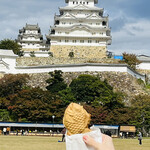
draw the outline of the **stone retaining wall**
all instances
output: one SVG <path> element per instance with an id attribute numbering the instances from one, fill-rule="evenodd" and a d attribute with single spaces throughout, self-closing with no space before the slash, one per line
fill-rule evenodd
<path id="1" fill-rule="evenodd" d="M 101 80 L 107 79 L 109 84 L 114 88 L 114 91 L 118 91 L 124 93 L 126 96 L 126 100 L 125 100 L 128 105 L 131 98 L 132 97 L 141 93 L 144 93 L 143 86 L 139 85 L 136 78 L 133 77 L 127 73 L 111 72 L 90 72 L 78 73 L 80 72 L 69 73 L 65 72 L 67 73 L 63 73 L 63 75 L 65 82 L 69 85 L 71 83 L 72 79 L 76 78 L 81 74 L 86 74 L 98 76 Z M 48 73 L 41 73 L 39 74 L 29 74 L 30 78 L 30 82 L 29 80 L 28 85 L 32 86 L 33 87 L 40 87 L 44 90 L 47 85 L 48 84 L 44 81 L 50 77 Z"/>
<path id="2" fill-rule="evenodd" d="M 16 59 L 16 65 L 19 66 L 43 66 L 53 64 L 73 64 L 88 63 L 103 63 L 114 64 L 118 64 L 119 62 L 119 60 L 112 59 L 108 58 L 98 59 L 100 58 L 90 58 L 92 59 L 86 58 L 62 58 L 46 57 L 20 57 Z"/>
<path id="3" fill-rule="evenodd" d="M 102 58 L 106 57 L 106 53 L 107 49 L 106 46 L 79 46 L 63 45 L 51 45 L 50 50 L 53 53 L 54 57 L 59 58 L 63 58 L 61 57 L 65 58 L 69 57 L 69 53 L 72 52 L 74 53 L 74 58 Z"/>

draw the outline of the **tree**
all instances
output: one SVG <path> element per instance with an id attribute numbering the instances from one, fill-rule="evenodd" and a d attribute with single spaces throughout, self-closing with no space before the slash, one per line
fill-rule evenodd
<path id="1" fill-rule="evenodd" d="M 16 75 L 9 74 L 7 75 L 6 75 L 2 78 L 0 80 L 0 97 L 7 97 L 9 95 L 14 94 L 23 89 L 25 86 L 27 82 L 27 80 L 29 77 L 29 76 L 24 74 L 20 74 Z"/>
<path id="2" fill-rule="evenodd" d="M 59 97 L 53 94 L 52 94 L 48 91 L 42 91 L 44 90 L 37 88 L 33 88 L 35 89 L 24 89 L 16 94 L 12 95 L 9 96 L 10 104 L 8 105 L 8 109 L 11 113 L 12 118 L 16 121 L 20 121 L 24 120 L 32 122 L 52 122 L 52 115 L 56 115 L 55 120 L 58 122 L 62 122 L 63 114 L 63 113 L 65 109 L 66 108 L 62 107 L 62 102 Z"/>
<path id="3" fill-rule="evenodd" d="M 133 54 L 123 53 L 123 56 L 124 60 L 119 62 L 124 62 L 128 64 L 133 70 L 136 70 L 136 65 L 137 65 L 141 63 L 137 58 L 135 54 Z"/>
<path id="4" fill-rule="evenodd" d="M 91 114 L 91 125 L 96 124 L 100 124 L 107 123 L 106 120 L 106 116 L 108 115 L 108 111 L 105 107 L 99 106 L 97 106 L 97 107 L 85 104 L 83 104 L 84 108 L 87 112 Z"/>
<path id="5" fill-rule="evenodd" d="M 0 109 L 0 121 L 10 121 L 9 111 L 6 110 L 8 109 Z"/>
<path id="6" fill-rule="evenodd" d="M 62 90 L 64 90 L 67 86 L 67 85 L 64 81 L 63 77 L 62 76 L 63 72 L 60 70 L 55 70 L 54 72 L 50 72 L 49 74 L 51 77 L 45 81 L 49 84 L 46 88 L 48 90 L 52 93 L 57 93 Z"/>
<path id="7" fill-rule="evenodd" d="M 150 95 L 142 94 L 141 95 L 135 96 L 131 101 L 131 105 L 135 113 L 135 117 L 136 117 L 135 119 L 132 123 L 137 126 L 137 127 L 142 129 L 142 131 L 146 136 L 146 132 L 149 132 L 150 128 Z"/>
<path id="8" fill-rule="evenodd" d="M 118 108 L 118 105 L 122 105 L 123 104 L 122 101 L 118 95 L 118 94 L 113 92 L 113 88 L 106 82 L 108 81 L 102 81 L 97 77 L 89 75 L 81 75 L 76 79 L 72 80 L 72 81 L 69 87 L 71 88 L 71 92 L 72 92 L 76 100 L 76 102 L 86 102 L 87 104 L 91 104 L 94 106 L 105 106 L 112 109 L 117 106 Z"/>
<path id="9" fill-rule="evenodd" d="M 70 89 L 69 87 L 61 91 L 58 92 L 60 93 L 58 93 L 60 97 L 63 102 L 64 106 L 66 106 L 70 104 L 72 102 L 76 102 L 76 97 L 75 99 L 73 92 L 72 94 L 71 87 Z"/>
<path id="10" fill-rule="evenodd" d="M 1 40 L 0 43 L 0 49 L 13 50 L 14 53 L 18 55 L 20 53 L 21 49 L 21 47 L 16 41 L 8 39 L 3 39 L 5 40 Z"/>

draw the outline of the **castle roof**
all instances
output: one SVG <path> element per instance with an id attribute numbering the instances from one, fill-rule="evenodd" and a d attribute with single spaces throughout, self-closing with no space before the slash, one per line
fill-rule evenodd
<path id="1" fill-rule="evenodd" d="M 40 29 L 37 23 L 37 25 L 26 24 L 25 29 L 29 29 L 36 30 Z"/>
<path id="2" fill-rule="evenodd" d="M 94 3 L 97 4 L 98 2 L 98 0 L 94 0 Z M 66 3 L 70 2 L 68 1 L 70 0 L 65 0 Z"/>
<path id="3" fill-rule="evenodd" d="M 1 49 L 0 50 L 0 58 L 5 57 L 18 57 L 18 56 L 14 54 L 13 50 Z"/>

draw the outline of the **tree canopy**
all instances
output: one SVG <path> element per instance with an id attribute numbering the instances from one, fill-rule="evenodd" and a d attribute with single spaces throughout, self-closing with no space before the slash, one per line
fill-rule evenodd
<path id="1" fill-rule="evenodd" d="M 15 41 L 10 39 L 3 39 L 5 40 L 1 40 L 0 43 L 0 49 L 13 50 L 14 53 L 18 55 L 19 54 L 21 50 L 21 46 Z"/>
<path id="2" fill-rule="evenodd" d="M 113 92 L 113 88 L 108 84 L 106 80 L 104 81 L 102 81 L 97 77 L 89 75 L 81 75 L 77 78 L 72 80 L 72 81 L 69 87 L 70 87 L 72 94 L 73 92 L 74 98 L 75 98 L 77 102 L 86 102 L 87 104 L 91 104 L 97 106 L 106 106 L 110 108 L 114 108 L 113 107 L 121 104 L 122 103 L 120 99 L 119 98 L 118 94 Z"/>
<path id="3" fill-rule="evenodd" d="M 2 78 L 0 80 L 0 97 L 7 97 L 8 95 L 15 94 L 19 91 L 23 89 L 25 86 L 27 82 L 27 80 L 29 77 L 29 76 L 24 74 L 20 74 L 16 75 L 15 75 L 10 74 L 6 75 Z"/>
<path id="4" fill-rule="evenodd" d="M 128 64 L 133 70 L 136 70 L 136 65 L 137 65 L 141 63 L 137 58 L 135 54 L 133 54 L 123 53 L 123 59 L 124 57 L 123 61 L 119 61 L 122 62 L 124 62 Z"/>
<path id="5" fill-rule="evenodd" d="M 62 123 L 63 114 L 65 109 L 69 103 L 74 102 L 82 104 L 86 110 L 90 113 L 92 118 L 91 123 L 94 124 L 129 124 L 135 125 L 139 128 L 142 128 L 143 131 L 148 131 L 150 128 L 150 113 L 150 95 L 138 95 L 133 98 L 131 102 L 131 106 L 126 107 L 123 101 L 124 96 L 120 93 L 116 93 L 113 91 L 113 87 L 110 86 L 106 80 L 102 81 L 98 77 L 84 74 L 79 76 L 75 79 L 67 86 L 62 77 L 62 71 L 56 71 L 51 73 L 51 77 L 47 80 L 50 86 L 46 91 L 39 88 L 33 88 L 27 86 L 27 81 L 29 77 L 25 75 L 5 75 L 0 81 L 0 121 L 15 121 L 38 122 L 52 122 L 52 115 L 56 116 L 54 120 L 58 123 Z M 58 87 L 62 84 L 63 86 Z"/>
<path id="6" fill-rule="evenodd" d="M 45 81 L 49 84 L 48 85 L 46 88 L 48 90 L 53 93 L 57 93 L 62 90 L 66 88 L 67 86 L 67 85 L 64 81 L 63 77 L 62 76 L 63 72 L 60 70 L 54 70 L 56 71 L 52 72 L 49 73 L 50 77 L 50 78 Z"/>

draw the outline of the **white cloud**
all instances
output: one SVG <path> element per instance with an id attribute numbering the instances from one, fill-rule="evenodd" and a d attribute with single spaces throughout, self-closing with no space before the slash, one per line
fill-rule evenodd
<path id="1" fill-rule="evenodd" d="M 130 3 L 135 8 L 129 10 L 135 11 L 134 14 L 139 13 L 138 8 L 133 4 L 136 4 L 140 1 L 134 0 L 112 0 L 114 1 L 106 0 L 99 1 L 98 7 L 104 7 L 105 15 L 109 14 L 110 24 L 112 28 L 112 45 L 107 48 L 112 50 L 116 53 L 121 53 L 125 51 L 135 53 L 141 53 L 150 55 L 150 41 L 149 43 L 150 35 L 150 23 L 149 18 L 146 18 L 145 15 L 140 17 L 129 15 L 128 8 L 124 6 L 125 3 L 127 7 Z M 40 1 L 36 0 L 13 0 L 13 4 L 11 0 L 0 0 L 0 11 L 1 9 L 0 18 L 1 22 L 0 23 L 0 40 L 5 38 L 9 38 L 16 39 L 20 29 L 24 27 L 26 23 L 32 24 L 36 24 L 38 23 L 42 31 L 42 35 L 48 34 L 51 25 L 53 27 L 54 15 L 55 13 L 59 14 L 59 10 L 58 7 L 63 7 L 65 4 L 65 0 L 44 0 Z M 141 15 L 145 13 L 140 12 Z M 143 5 L 147 5 L 144 2 Z"/>
<path id="2" fill-rule="evenodd" d="M 121 30 L 113 32 L 112 33 L 112 40 L 113 38 L 112 46 L 109 46 L 109 49 L 113 50 L 113 52 L 118 53 L 122 53 L 126 51 L 131 53 L 142 54 L 142 53 L 145 54 L 149 55 L 150 53 L 149 43 L 150 31 L 150 21 L 145 19 L 141 19 L 139 20 L 135 20 L 135 22 L 127 23 L 123 26 Z"/>

